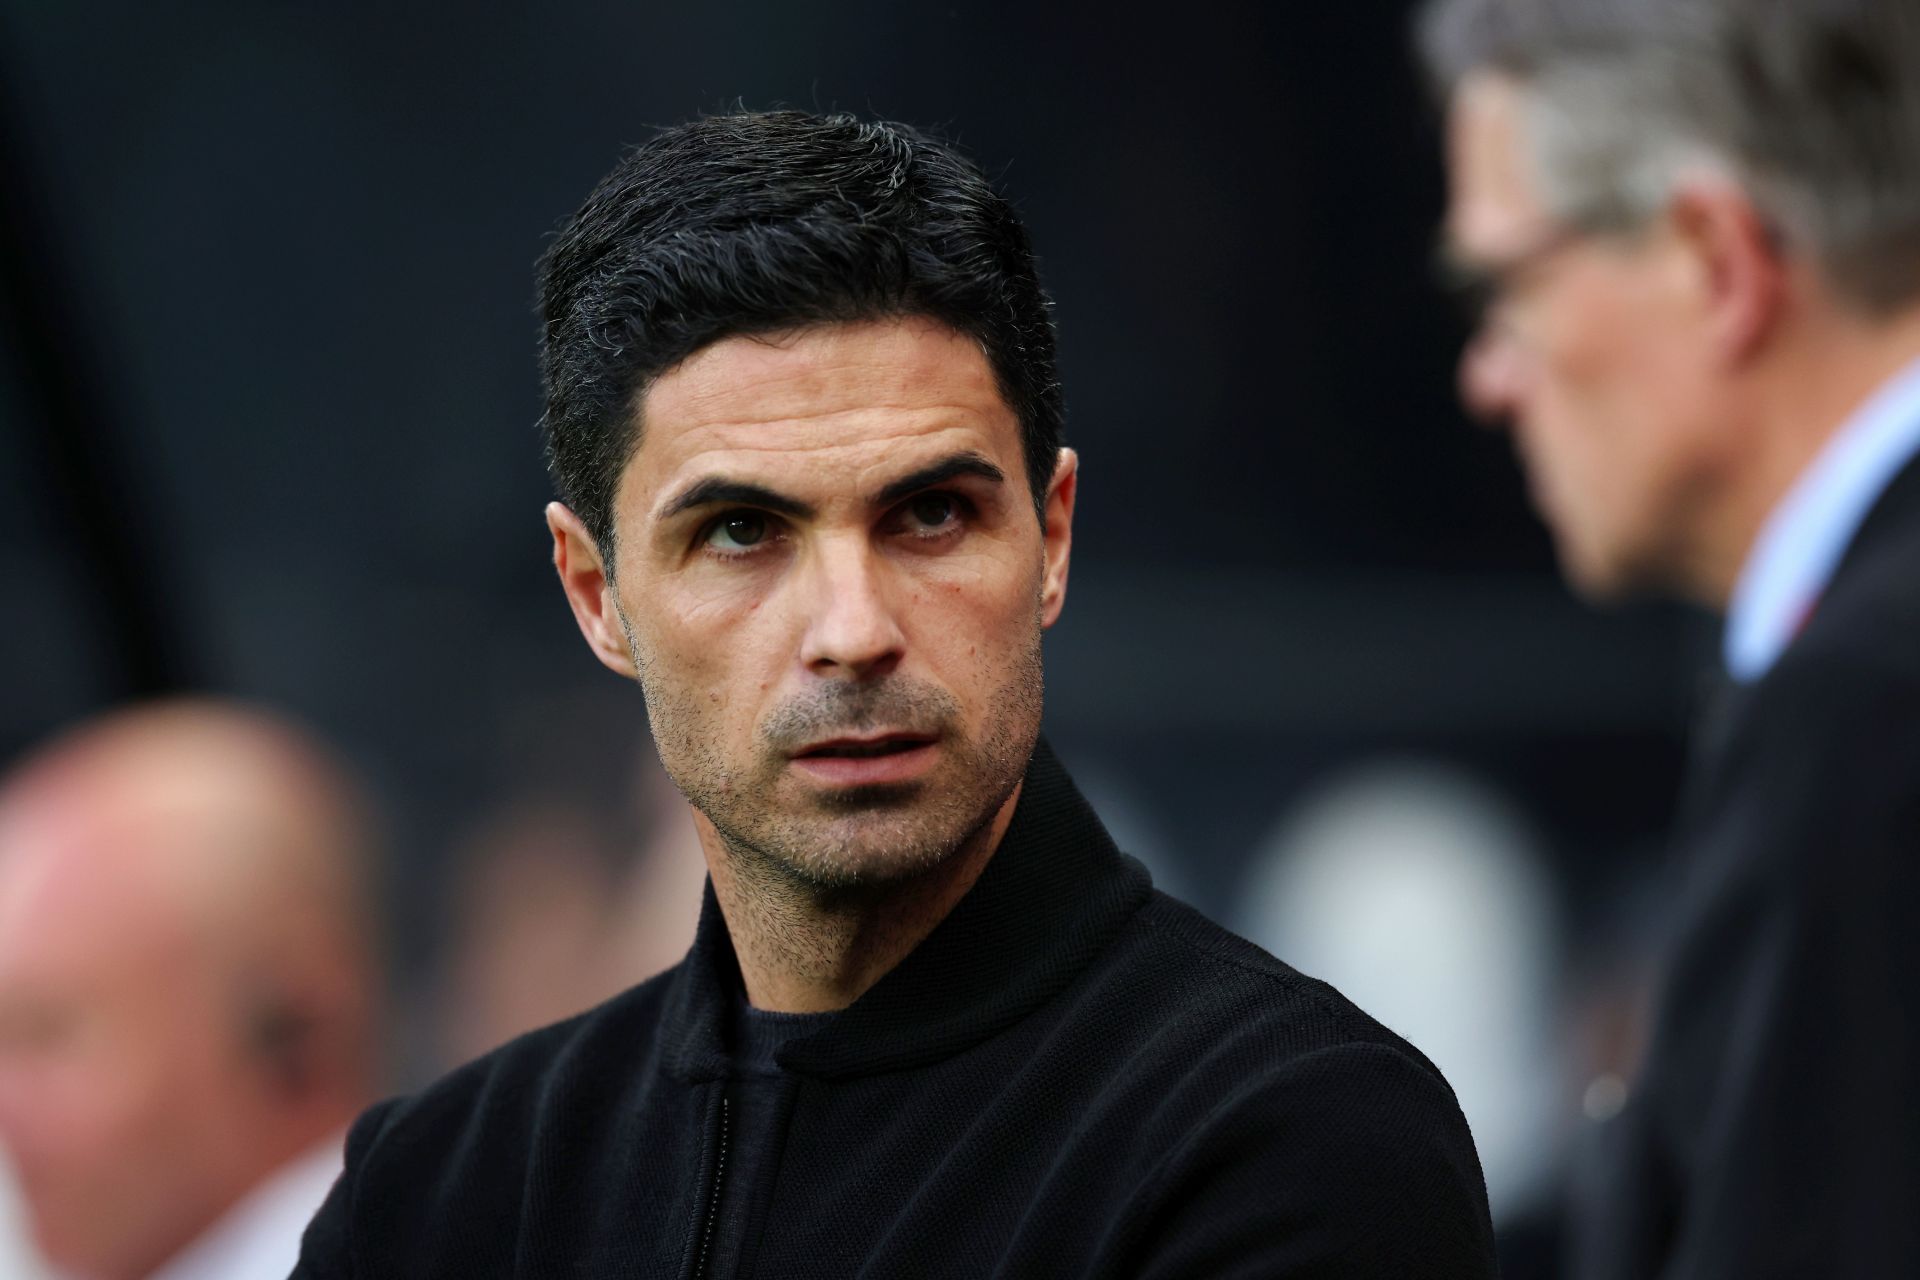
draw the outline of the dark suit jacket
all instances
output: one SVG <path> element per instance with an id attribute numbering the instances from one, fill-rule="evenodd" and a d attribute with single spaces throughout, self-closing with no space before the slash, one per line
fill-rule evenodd
<path id="1" fill-rule="evenodd" d="M 1871 511 L 1803 630 L 1764 678 L 1733 690 L 1706 730 L 1682 815 L 1677 924 L 1648 1059 L 1630 1105 L 1599 1135 L 1604 1157 L 1599 1201 L 1576 1233 L 1576 1276 L 1616 1278 L 1920 1277 L 1920 460 L 1908 465 Z"/>
<path id="2" fill-rule="evenodd" d="M 973 889 L 911 955 L 847 1010 L 777 1051 L 788 1077 L 757 1135 L 730 1129 L 729 989 L 740 981 L 724 922 L 709 896 L 694 948 L 683 965 L 583 1016 L 516 1041 L 411 1098 L 377 1107 L 353 1127 L 343 1176 L 306 1236 L 297 1275 L 307 1280 L 712 1277 L 711 1257 L 734 1258 L 725 1274 L 773 1277 L 1224 1277 L 1491 1278 L 1494 1266 L 1483 1183 L 1467 1129 L 1448 1087 L 1425 1058 L 1335 994 L 1150 888 L 1144 869 L 1121 855 L 1043 745 L 1002 845 Z M 730 1148 L 750 1137 L 762 1147 L 751 1186 L 728 1187 Z M 734 1219 L 714 1211 L 729 1196 L 747 1207 Z"/>

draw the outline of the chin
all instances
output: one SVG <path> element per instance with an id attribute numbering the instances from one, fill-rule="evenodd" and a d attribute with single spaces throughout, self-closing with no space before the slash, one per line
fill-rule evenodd
<path id="1" fill-rule="evenodd" d="M 1566 540 L 1559 540 L 1557 550 L 1563 576 L 1572 590 L 1583 599 L 1594 605 L 1615 605 L 1672 592 L 1675 587 L 1670 571 L 1658 557 L 1635 553 L 1631 547 L 1620 545 L 1599 546 L 1571 544 Z"/>
<path id="2" fill-rule="evenodd" d="M 793 882 L 818 893 L 885 889 L 936 871 L 965 850 L 976 835 L 992 824 L 1021 775 L 987 789 L 936 785 L 859 789 L 834 795 L 826 805 L 814 796 L 782 814 L 756 815 L 760 820 L 730 829 L 709 813 L 728 844 Z"/>
<path id="3" fill-rule="evenodd" d="M 1583 600 L 1593 604 L 1609 604 L 1618 603 L 1632 594 L 1632 588 L 1612 565 L 1584 562 L 1562 555 L 1560 559 L 1562 575 L 1570 589 Z"/>
<path id="4" fill-rule="evenodd" d="M 955 831 L 950 824 L 924 824 L 892 817 L 872 816 L 860 819 L 842 819 L 804 841 L 762 850 L 773 860 L 782 865 L 793 878 L 819 891 L 882 888 L 914 879 L 943 865 L 962 849 L 979 824 Z"/>

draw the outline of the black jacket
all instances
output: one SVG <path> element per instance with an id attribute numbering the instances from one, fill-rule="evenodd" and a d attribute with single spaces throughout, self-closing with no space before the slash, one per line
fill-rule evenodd
<path id="1" fill-rule="evenodd" d="M 1121 854 L 1043 745 L 1002 845 L 972 890 L 911 955 L 822 1030 L 786 1044 L 775 1149 L 751 1195 L 737 1274 L 767 1277 L 1490 1277 L 1495 1269 L 1481 1172 L 1450 1088 L 1422 1056 L 1337 995 L 1152 889 L 1143 868 Z M 682 965 L 580 1017 L 519 1039 L 411 1098 L 379 1105 L 353 1127 L 344 1174 L 306 1236 L 297 1276 L 310 1280 L 689 1277 L 700 1273 L 707 1223 L 726 1164 L 721 1122 L 729 1074 L 726 1012 L 738 969 L 710 889 L 695 945 Z"/>
<path id="2" fill-rule="evenodd" d="M 1615 1278 L 1920 1277 L 1920 460 L 1908 465 L 1872 509 L 1803 630 L 1764 678 L 1733 690 L 1707 727 L 1681 821 L 1677 927 L 1648 1059 L 1630 1106 L 1598 1135 L 1603 1148 L 1601 1192 L 1576 1236 L 1577 1276 Z"/>

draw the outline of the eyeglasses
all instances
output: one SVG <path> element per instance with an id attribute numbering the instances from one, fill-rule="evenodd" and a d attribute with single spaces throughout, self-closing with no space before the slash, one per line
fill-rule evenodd
<path id="1" fill-rule="evenodd" d="M 1496 322 L 1528 280 L 1564 251 L 1587 239 L 1592 233 L 1582 226 L 1563 225 L 1550 228 L 1521 250 L 1494 261 L 1474 261 L 1466 258 L 1451 245 L 1443 246 L 1440 255 L 1440 271 L 1449 292 L 1454 295 L 1473 334 L 1480 335 Z"/>

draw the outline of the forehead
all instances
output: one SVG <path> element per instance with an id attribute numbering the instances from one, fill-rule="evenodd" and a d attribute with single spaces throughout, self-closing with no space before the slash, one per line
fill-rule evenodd
<path id="1" fill-rule="evenodd" d="M 152 789 L 126 780 L 109 765 L 63 777 L 50 777 L 0 795 L 0 976 L 25 970 L 118 967 L 176 953 L 191 933 L 193 917 L 183 865 L 196 837 L 195 825 Z"/>
<path id="2" fill-rule="evenodd" d="M 1450 190 L 1446 233 L 1451 248 L 1468 258 L 1497 257 L 1504 250 L 1534 241 L 1551 218 L 1539 191 L 1526 125 L 1526 94 L 1524 86 L 1508 74 L 1480 70 L 1463 78 L 1450 100 L 1447 131 Z"/>
<path id="3" fill-rule="evenodd" d="M 1018 421 L 1002 396 L 987 357 L 975 341 L 935 321 L 907 318 L 814 327 L 770 335 L 728 337 L 705 347 L 653 383 L 642 404 L 641 442 L 622 480 L 622 501 L 651 509 L 650 498 L 693 477 L 716 472 L 747 474 L 779 470 L 818 493 L 841 484 L 858 483 L 884 467 L 905 468 L 922 455 L 969 447 L 996 459 L 1019 452 Z"/>
<path id="4" fill-rule="evenodd" d="M 118 846 L 130 833 L 74 815 L 36 814 L 13 826 L 0 840 L 0 998 L 11 993 L 14 981 L 92 974 L 149 972 L 181 953 L 185 939 L 166 909 L 170 887 L 137 857 L 126 856 Z"/>

